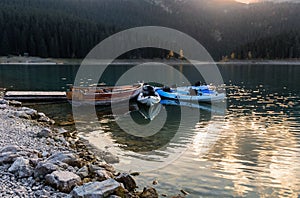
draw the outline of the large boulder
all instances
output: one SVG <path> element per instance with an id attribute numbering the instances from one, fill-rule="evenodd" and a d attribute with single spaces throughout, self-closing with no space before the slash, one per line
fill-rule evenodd
<path id="1" fill-rule="evenodd" d="M 0 153 L 0 164 L 10 164 L 14 162 L 17 157 L 19 157 L 19 155 L 15 153 L 11 152 L 2 152 L 4 153 Z"/>
<path id="2" fill-rule="evenodd" d="M 9 164 L 14 162 L 17 157 L 19 157 L 19 153 L 18 155 L 17 152 L 21 151 L 20 147 L 19 147 L 15 145 L 9 145 L 2 147 L 0 150 L 0 164 Z"/>
<path id="3" fill-rule="evenodd" d="M 125 173 L 121 173 L 120 175 L 115 178 L 115 180 L 121 183 L 123 183 L 124 186 L 127 190 L 132 191 L 136 188 L 137 188 L 136 182 L 135 181 L 129 174 Z"/>
<path id="4" fill-rule="evenodd" d="M 71 166 L 74 166 L 81 167 L 81 163 L 78 157 L 75 155 L 71 153 L 67 152 L 59 152 L 61 153 L 56 153 L 49 157 L 46 161 L 49 162 L 54 163 L 58 161 L 61 162 L 65 163 Z"/>
<path id="5" fill-rule="evenodd" d="M 17 177 L 21 178 L 30 177 L 33 173 L 32 167 L 29 164 L 29 160 L 22 157 L 18 157 L 10 167 L 8 170 L 9 172 L 14 173 Z"/>
<path id="6" fill-rule="evenodd" d="M 45 179 L 46 183 L 55 188 L 63 192 L 69 193 L 75 186 L 80 184 L 81 182 L 81 178 L 77 175 L 71 172 L 67 171 L 55 171 L 50 174 L 46 175 Z"/>
<path id="7" fill-rule="evenodd" d="M 34 173 L 34 177 L 37 178 L 44 178 L 45 176 L 46 175 L 51 173 L 57 170 L 59 170 L 59 166 L 57 166 L 57 165 L 50 162 L 39 162 L 36 167 Z"/>
<path id="8" fill-rule="evenodd" d="M 81 186 L 76 187 L 72 190 L 71 195 L 75 198 L 102 198 L 107 197 L 115 192 L 120 186 L 120 184 L 116 181 L 113 179 L 109 179 L 101 182 L 93 182 L 87 183 Z"/>
<path id="9" fill-rule="evenodd" d="M 97 180 L 101 181 L 106 180 L 113 177 L 113 174 L 105 169 L 106 168 L 101 167 L 97 165 L 89 164 L 89 169 L 90 173 L 94 175 L 97 179 Z"/>

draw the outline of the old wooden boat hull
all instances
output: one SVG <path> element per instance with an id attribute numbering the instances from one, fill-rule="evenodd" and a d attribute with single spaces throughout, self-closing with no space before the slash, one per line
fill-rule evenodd
<path id="1" fill-rule="evenodd" d="M 109 105 L 113 103 L 118 103 L 130 100 L 138 96 L 142 89 L 143 84 L 137 83 L 139 84 L 120 86 L 114 86 L 108 87 L 110 86 L 89 87 L 72 87 L 70 91 L 68 92 L 67 93 L 67 99 L 74 105 Z"/>

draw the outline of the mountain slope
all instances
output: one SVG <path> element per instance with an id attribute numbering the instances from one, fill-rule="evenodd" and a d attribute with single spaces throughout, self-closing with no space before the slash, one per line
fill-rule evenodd
<path id="1" fill-rule="evenodd" d="M 0 55 L 15 54 L 22 54 L 27 51 L 32 55 L 62 57 L 84 57 L 87 52 L 101 40 L 114 33 L 132 27 L 151 25 L 163 26 L 177 29 L 192 36 L 205 46 L 215 59 L 220 59 L 224 54 L 229 54 L 238 47 L 265 38 L 275 37 L 280 34 L 300 29 L 300 4 L 288 3 L 277 3 L 267 2 L 247 5 L 230 0 L 226 1 L 222 0 L 111 0 L 28 0 L 24 1 L 16 0 L 0 0 Z"/>

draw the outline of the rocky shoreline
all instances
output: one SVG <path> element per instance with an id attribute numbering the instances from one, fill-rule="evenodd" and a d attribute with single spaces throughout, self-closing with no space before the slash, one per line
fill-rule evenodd
<path id="1" fill-rule="evenodd" d="M 120 197 L 155 198 L 159 196 L 154 187 L 145 187 L 142 191 L 138 192 L 136 183 L 132 175 L 128 173 L 119 173 L 99 155 L 88 149 L 85 141 L 77 137 L 75 133 L 71 133 L 61 128 L 57 128 L 53 127 L 54 121 L 49 118 L 44 114 L 32 109 L 26 107 L 22 107 L 22 103 L 15 101 L 7 101 L 0 98 L 0 133 L 1 137 L 0 142 L 0 197 L 108 197 L 115 198 Z"/>

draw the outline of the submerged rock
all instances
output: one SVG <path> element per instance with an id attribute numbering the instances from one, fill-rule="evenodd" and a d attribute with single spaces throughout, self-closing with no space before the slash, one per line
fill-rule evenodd
<path id="1" fill-rule="evenodd" d="M 29 164 L 29 160 L 22 157 L 18 157 L 10 167 L 8 170 L 9 172 L 13 173 L 20 178 L 29 177 L 33 174 L 33 172 L 32 168 Z"/>
<path id="2" fill-rule="evenodd" d="M 75 122 L 73 121 L 63 121 L 65 122 L 61 122 L 57 125 L 62 126 L 71 126 L 75 124 Z"/>
<path id="3" fill-rule="evenodd" d="M 119 158 L 111 153 L 109 152 L 105 152 L 103 156 L 104 161 L 110 164 L 119 163 Z"/>
<path id="4" fill-rule="evenodd" d="M 121 186 L 118 182 L 113 179 L 109 179 L 101 182 L 93 182 L 87 183 L 81 186 L 77 187 L 75 187 L 71 193 L 72 196 L 76 198 L 92 198 L 96 197 L 99 198 L 107 197 L 115 192 L 115 190 L 119 188 Z"/>
<path id="5" fill-rule="evenodd" d="M 122 198 L 119 196 L 115 195 L 111 195 L 107 198 Z"/>
<path id="6" fill-rule="evenodd" d="M 137 188 L 135 180 L 128 174 L 124 173 L 121 174 L 114 179 L 117 181 L 123 183 L 124 186 L 127 190 L 132 191 L 136 188 Z"/>
<path id="7" fill-rule="evenodd" d="M 158 194 L 156 190 L 154 188 L 150 187 L 146 188 L 144 188 L 142 193 L 138 196 L 140 196 L 140 198 L 158 198 Z"/>
<path id="8" fill-rule="evenodd" d="M 50 174 L 46 175 L 45 179 L 47 184 L 63 192 L 70 192 L 75 186 L 80 184 L 81 182 L 81 178 L 77 175 L 71 172 L 67 171 L 55 171 Z"/>

